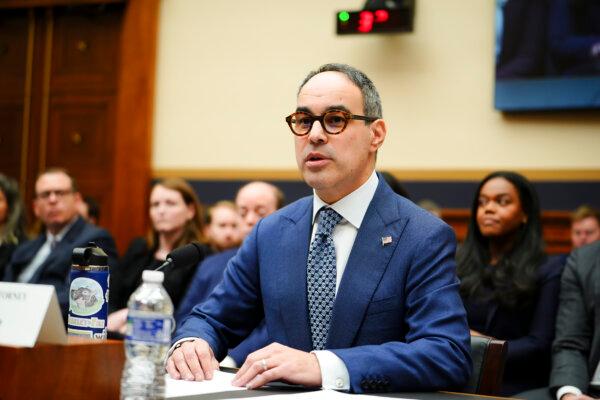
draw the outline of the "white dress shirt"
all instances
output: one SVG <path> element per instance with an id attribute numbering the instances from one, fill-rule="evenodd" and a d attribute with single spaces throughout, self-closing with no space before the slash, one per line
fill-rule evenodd
<path id="1" fill-rule="evenodd" d="M 378 178 L 374 170 L 368 180 L 356 190 L 333 204 L 327 204 L 315 193 L 313 197 L 313 225 L 311 241 L 314 239 L 319 221 L 318 211 L 323 207 L 327 206 L 333 209 L 342 216 L 342 220 L 337 224 L 332 233 L 336 256 L 336 295 L 338 290 L 352 247 L 369 205 L 374 195 L 378 185 Z M 313 351 L 320 364 L 323 389 L 349 390 L 350 386 L 348 370 L 342 360 L 333 353 L 326 350 Z"/>

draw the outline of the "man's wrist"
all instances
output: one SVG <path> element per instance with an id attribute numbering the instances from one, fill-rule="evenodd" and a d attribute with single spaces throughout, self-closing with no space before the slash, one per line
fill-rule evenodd
<path id="1" fill-rule="evenodd" d="M 169 358 L 174 351 L 183 345 L 183 343 L 190 342 L 192 342 L 198 339 L 199 338 L 193 337 L 187 337 L 179 340 L 172 345 L 167 354 L 167 357 L 165 358 Z"/>
<path id="2" fill-rule="evenodd" d="M 569 396 L 565 396 L 570 394 L 571 395 L 578 396 L 582 394 L 582 391 L 576 387 L 566 385 L 568 386 L 563 386 L 558 389 L 556 395 L 556 399 L 559 400 L 568 400 Z"/>
<path id="3" fill-rule="evenodd" d="M 311 353 L 317 358 L 319 365 L 321 377 L 321 386 L 325 389 L 331 389 L 341 391 L 347 391 L 350 389 L 349 374 L 345 365 L 341 359 L 331 351 L 323 350 L 319 351 L 312 351 Z"/>

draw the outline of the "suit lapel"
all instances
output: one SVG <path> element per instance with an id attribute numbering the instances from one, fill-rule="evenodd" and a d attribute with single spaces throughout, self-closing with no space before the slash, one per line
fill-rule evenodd
<path id="1" fill-rule="evenodd" d="M 349 257 L 337 294 L 330 324 L 327 348 L 343 348 L 351 346 L 374 294 L 393 254 L 401 238 L 407 219 L 399 223 L 393 223 L 402 219 L 398 207 L 398 203 L 394 197 L 396 196 L 380 177 L 380 183 L 362 222 Z M 391 237 L 391 243 L 387 243 L 387 237 Z"/>
<path id="2" fill-rule="evenodd" d="M 597 256 L 593 262 L 592 269 L 589 274 L 590 280 L 593 282 L 591 286 L 592 288 L 591 299 L 584 298 L 585 302 L 593 305 L 594 309 L 594 315 L 595 323 L 593 329 L 600 328 L 600 263 L 600 256 Z M 596 352 L 600 351 L 600 347 L 595 349 Z"/>
<path id="3" fill-rule="evenodd" d="M 70 252 L 80 233 L 85 224 L 84 220 L 78 216 L 76 221 L 66 233 L 60 242 L 57 243 L 55 248 L 50 253 L 46 259 L 36 271 L 31 280 L 36 283 L 41 275 L 51 266 L 55 264 L 55 260 L 70 260 L 72 255 L 63 253 Z"/>
<path id="4" fill-rule="evenodd" d="M 46 235 L 42 234 L 32 241 L 24 243 L 21 247 L 16 250 L 14 254 L 14 257 L 11 263 L 13 271 L 11 271 L 13 275 L 12 278 L 15 282 L 25 267 L 30 263 L 41 247 L 42 247 L 46 240 Z"/>
<path id="5" fill-rule="evenodd" d="M 307 351 L 312 350 L 312 345 L 308 315 L 306 285 L 306 265 L 312 226 L 312 196 L 309 201 L 302 205 L 292 214 L 284 217 L 280 233 L 279 247 L 278 251 L 282 254 L 276 259 L 285 260 L 285 265 L 274 266 L 277 268 L 279 298 L 281 299 L 281 316 L 290 345 L 296 348 Z"/>

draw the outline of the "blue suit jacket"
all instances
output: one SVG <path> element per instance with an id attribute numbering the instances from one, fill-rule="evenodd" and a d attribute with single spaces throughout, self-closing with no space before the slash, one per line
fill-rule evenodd
<path id="1" fill-rule="evenodd" d="M 190 283 L 187 291 L 175 313 L 176 324 L 180 324 L 190 313 L 195 306 L 207 299 L 217 285 L 222 280 L 225 269 L 230 259 L 234 257 L 238 250 L 238 247 L 211 255 L 199 263 L 197 267 L 191 283 Z"/>
<path id="2" fill-rule="evenodd" d="M 106 230 L 87 223 L 79 216 L 77 220 L 27 283 L 48 284 L 55 287 L 64 318 L 68 312 L 69 300 L 68 296 L 70 283 L 71 259 L 73 248 L 87 246 L 88 242 L 93 241 L 109 255 L 109 264 L 112 266 L 116 265 L 117 254 L 114 242 L 111 236 Z M 11 260 L 6 269 L 3 281 L 16 281 L 21 272 L 30 262 L 46 240 L 46 234 L 44 233 L 34 239 L 23 243 L 17 247 L 12 256 Z"/>
<path id="3" fill-rule="evenodd" d="M 350 374 L 350 388 L 352 392 L 426 390 L 446 388 L 459 388 L 465 384 L 471 372 L 469 332 L 455 274 L 455 238 L 452 230 L 439 219 L 392 192 L 388 185 L 381 179 L 358 232 L 337 293 L 326 347 L 343 360 Z M 251 332 L 264 316 L 270 337 L 276 342 L 305 351 L 312 350 L 307 301 L 306 278 L 306 265 L 312 226 L 312 197 L 306 197 L 261 220 L 246 240 L 238 253 L 229 263 L 222 281 L 206 302 L 196 307 L 177 332 L 173 341 L 193 336 L 206 339 L 218 358 L 222 358 L 229 347 L 238 343 Z M 392 243 L 383 245 L 382 237 L 391 236 Z"/>
<path id="4" fill-rule="evenodd" d="M 196 271 L 193 279 L 185 295 L 176 312 L 175 317 L 178 325 L 182 323 L 196 305 L 205 301 L 210 295 L 216 286 L 222 281 L 224 272 L 230 259 L 234 257 L 238 250 L 237 248 L 211 255 L 201 262 Z M 269 337 L 263 321 L 251 334 L 236 347 L 229 350 L 229 354 L 235 361 L 238 366 L 242 365 L 248 355 L 253 352 L 273 342 Z"/>

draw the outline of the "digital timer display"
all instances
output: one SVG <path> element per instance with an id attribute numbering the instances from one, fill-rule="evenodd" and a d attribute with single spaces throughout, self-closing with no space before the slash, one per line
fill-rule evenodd
<path id="1" fill-rule="evenodd" d="M 375 10 L 349 11 L 340 11 L 336 14 L 337 28 L 337 34 L 359 34 L 378 33 L 407 32 L 412 31 L 412 10 L 402 9 L 379 9 Z"/>

